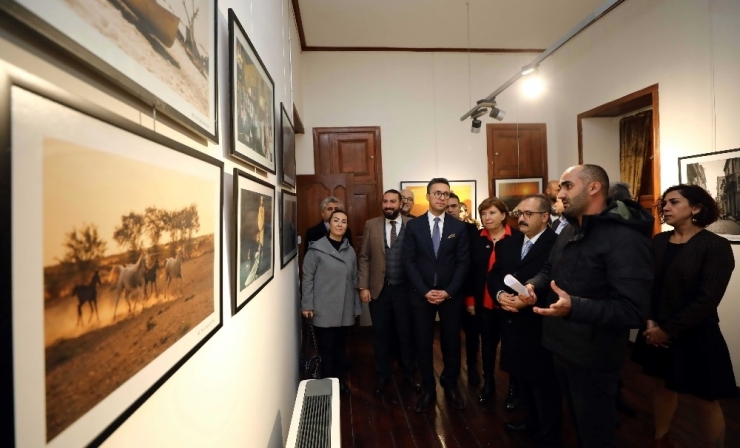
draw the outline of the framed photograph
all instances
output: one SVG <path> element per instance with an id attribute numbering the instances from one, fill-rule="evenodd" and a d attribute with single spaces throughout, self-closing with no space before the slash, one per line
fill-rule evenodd
<path id="1" fill-rule="evenodd" d="M 477 218 L 477 212 L 476 185 L 476 180 L 449 180 L 450 184 L 450 190 L 460 197 L 460 202 L 466 205 L 468 212 L 472 218 Z M 410 212 L 411 215 L 416 216 L 424 215 L 429 209 L 429 204 L 426 198 L 427 185 L 429 181 L 400 181 L 400 190 L 408 189 L 414 193 L 414 204 Z"/>
<path id="2" fill-rule="evenodd" d="M 15 446 L 54 447 L 99 445 L 221 327 L 223 163 L 91 104 L 21 76 L 0 72 L 0 117 L 2 157 L 1 216 L 10 224 L 2 234 L 5 262 L 0 287 L 9 303 L 2 316 L 12 316 L 12 351 L 14 407 L 13 414 Z"/>
<path id="3" fill-rule="evenodd" d="M 283 189 L 281 197 L 281 269 L 285 267 L 297 254 L 298 245 L 297 242 L 298 233 L 297 228 L 297 198 L 296 194 Z"/>
<path id="4" fill-rule="evenodd" d="M 235 271 L 232 300 L 232 315 L 239 311 L 245 304 L 259 293 L 274 278 L 273 249 L 275 222 L 274 212 L 275 208 L 275 186 L 235 168 L 234 173 L 234 182 L 235 238 L 236 246 Z"/>
<path id="5" fill-rule="evenodd" d="M 707 227 L 707 229 L 724 237 L 734 244 L 740 244 L 740 148 L 679 158 L 679 182 L 683 183 L 701 186 L 715 199 L 720 211 L 719 219 Z"/>
<path id="6" fill-rule="evenodd" d="M 295 130 L 291 121 L 290 116 L 283 103 L 281 103 L 281 155 L 280 159 L 281 163 L 281 179 L 282 183 L 294 188 L 296 184 L 295 134 Z"/>
<path id="7" fill-rule="evenodd" d="M 231 138 L 230 155 L 275 174 L 276 169 L 275 158 L 275 140 L 276 132 L 274 82 L 235 14 L 233 10 L 229 9 L 230 76 Z"/>
<path id="8" fill-rule="evenodd" d="M 500 199 L 506 204 L 510 211 L 517 207 L 522 200 L 528 196 L 542 193 L 543 189 L 543 178 L 524 178 L 520 179 L 494 179 L 494 195 Z"/>
<path id="9" fill-rule="evenodd" d="M 120 0 L 110 1 L 88 0 L 12 0 L 0 2 L 0 7 L 75 57 L 158 111 L 218 144 L 217 83 L 217 4 L 211 0 L 170 1 L 164 0 Z"/>

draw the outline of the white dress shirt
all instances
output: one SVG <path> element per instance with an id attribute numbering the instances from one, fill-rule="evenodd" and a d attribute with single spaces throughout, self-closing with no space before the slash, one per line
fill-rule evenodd
<path id="1" fill-rule="evenodd" d="M 448 213 L 443 212 L 440 216 L 436 216 L 431 213 L 431 211 L 428 211 L 427 213 L 430 229 L 430 234 L 433 235 L 435 222 L 434 219 L 436 218 L 440 218 L 439 225 L 440 237 L 440 239 L 443 233 L 443 232 L 445 216 Z"/>
<path id="2" fill-rule="evenodd" d="M 402 218 L 399 213 L 399 216 L 392 220 L 385 217 L 385 243 L 387 247 L 390 247 L 391 241 L 391 230 L 392 228 L 391 221 L 396 221 L 396 232 L 398 237 L 401 231 L 402 223 Z"/>

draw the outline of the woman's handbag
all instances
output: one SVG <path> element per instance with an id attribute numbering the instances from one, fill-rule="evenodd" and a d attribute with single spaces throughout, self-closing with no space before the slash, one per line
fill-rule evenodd
<path id="1" fill-rule="evenodd" d="M 321 379 L 321 358 L 319 354 L 316 339 L 312 322 L 312 318 L 307 319 L 303 319 L 303 344 L 304 348 L 302 351 L 301 370 L 300 374 L 301 380 L 312 379 Z M 307 325 L 309 329 L 311 343 L 308 342 L 309 337 L 305 337 L 307 332 L 305 328 Z"/>

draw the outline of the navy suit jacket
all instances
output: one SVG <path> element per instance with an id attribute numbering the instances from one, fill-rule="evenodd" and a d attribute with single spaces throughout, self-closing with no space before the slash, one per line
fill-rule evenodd
<path id="1" fill-rule="evenodd" d="M 416 293 L 423 296 L 433 289 L 446 291 L 453 298 L 462 298 L 463 293 L 462 288 L 467 274 L 469 263 L 469 249 L 468 230 L 465 223 L 450 216 L 445 217 L 438 253 L 435 257 L 432 241 L 432 237 L 427 213 L 408 222 L 404 239 L 404 264 L 408 279 Z"/>

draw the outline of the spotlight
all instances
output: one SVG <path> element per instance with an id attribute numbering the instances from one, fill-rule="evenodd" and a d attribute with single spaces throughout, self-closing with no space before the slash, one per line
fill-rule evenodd
<path id="1" fill-rule="evenodd" d="M 472 120 L 471 128 L 471 132 L 474 133 L 480 133 L 480 130 L 482 122 L 478 119 L 477 118 Z"/>
<path id="2" fill-rule="evenodd" d="M 506 113 L 502 110 L 494 106 L 495 107 L 491 107 L 489 117 L 493 118 L 501 122 L 504 118 Z"/>

